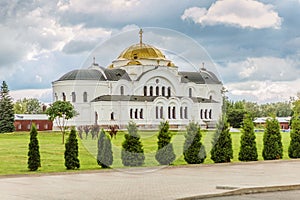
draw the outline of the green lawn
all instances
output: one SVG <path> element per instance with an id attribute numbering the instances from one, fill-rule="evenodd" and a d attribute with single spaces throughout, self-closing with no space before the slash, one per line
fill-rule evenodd
<path id="1" fill-rule="evenodd" d="M 0 134 L 0 175 L 9 174 L 46 173 L 44 172 L 62 172 L 66 171 L 64 164 L 64 145 L 61 144 L 61 133 L 57 132 L 39 132 L 38 136 L 40 148 L 41 160 L 42 167 L 36 172 L 29 172 L 27 168 L 27 157 L 29 138 L 29 132 L 20 132 L 22 133 Z M 88 139 L 79 140 L 79 157 L 81 166 L 80 170 L 100 169 L 96 162 L 97 146 L 97 140 L 92 140 L 89 136 Z M 157 166 L 158 164 L 155 158 L 155 152 L 157 148 L 157 132 L 145 131 L 140 133 L 142 142 L 144 146 L 145 156 L 146 157 L 144 166 Z M 175 132 L 172 141 L 176 156 L 176 160 L 173 165 L 185 165 L 186 163 L 183 158 L 182 153 L 184 138 L 184 132 Z M 121 152 L 121 145 L 124 138 L 124 132 L 118 132 L 116 140 L 112 138 L 114 158 L 113 168 L 119 168 L 123 167 L 120 156 Z M 202 139 L 206 149 L 207 157 L 204 163 L 214 163 L 210 158 L 211 141 L 213 132 L 208 132 L 202 131 L 203 136 Z M 233 162 L 238 162 L 238 155 L 240 143 L 240 133 L 231 133 L 233 143 L 234 155 Z M 288 148 L 290 140 L 290 133 L 282 133 L 282 139 L 284 151 L 283 155 L 283 159 L 288 159 Z M 261 154 L 263 146 L 263 132 L 256 133 L 256 138 L 259 160 L 263 160 Z"/>

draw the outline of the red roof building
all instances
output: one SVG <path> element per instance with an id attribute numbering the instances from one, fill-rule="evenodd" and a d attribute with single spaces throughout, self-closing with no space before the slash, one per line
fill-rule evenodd
<path id="1" fill-rule="evenodd" d="M 15 131 L 29 131 L 31 128 L 32 123 L 34 123 L 35 124 L 38 131 L 43 131 L 52 130 L 53 126 L 53 122 L 50 120 L 49 120 L 47 115 L 43 114 L 15 114 L 15 120 L 14 124 L 15 128 Z"/>

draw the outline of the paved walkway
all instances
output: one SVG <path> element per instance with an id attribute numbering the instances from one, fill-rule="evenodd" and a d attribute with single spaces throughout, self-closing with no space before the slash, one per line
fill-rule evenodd
<path id="1" fill-rule="evenodd" d="M 159 168 L 140 168 L 130 169 L 87 172 L 72 174 L 64 174 L 33 176 L 0 177 L 0 199 L 8 200 L 13 199 L 23 200 L 24 199 L 81 199 L 173 199 L 177 199 L 202 195 L 223 193 L 229 191 L 233 191 L 239 188 L 245 188 L 294 185 L 300 185 L 300 160 L 289 160 L 287 161 L 274 161 L 243 163 L 203 165 Z"/>

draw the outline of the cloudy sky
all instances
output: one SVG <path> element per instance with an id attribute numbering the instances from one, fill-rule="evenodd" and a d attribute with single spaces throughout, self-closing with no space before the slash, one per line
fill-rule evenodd
<path id="1" fill-rule="evenodd" d="M 24 97 L 35 97 L 44 102 L 51 102 L 51 83 L 70 70 L 80 68 L 88 61 L 94 49 L 122 32 L 143 27 L 158 27 L 179 32 L 195 41 L 208 52 L 220 77 L 228 91 L 228 96 L 234 100 L 244 99 L 261 103 L 288 100 L 290 96 L 295 96 L 300 89 L 300 0 L 263 0 L 259 1 L 249 0 L 117 0 L 0 0 L 0 81 L 6 80 L 11 91 L 11 95 L 15 100 Z M 96 55 L 97 62 L 102 65 L 106 65 L 101 56 Z M 188 47 L 177 44 L 182 48 Z M 145 41 L 148 36 L 145 32 Z"/>

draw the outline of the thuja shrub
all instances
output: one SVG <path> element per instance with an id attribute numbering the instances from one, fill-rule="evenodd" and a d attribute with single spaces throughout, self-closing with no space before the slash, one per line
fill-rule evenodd
<path id="1" fill-rule="evenodd" d="M 201 133 L 200 127 L 197 123 L 193 122 L 189 123 L 186 129 L 185 140 L 183 149 L 183 153 L 185 161 L 189 164 L 198 164 L 203 163 L 206 157 L 206 153 L 205 148 L 202 144 L 201 141 L 202 134 Z"/>

